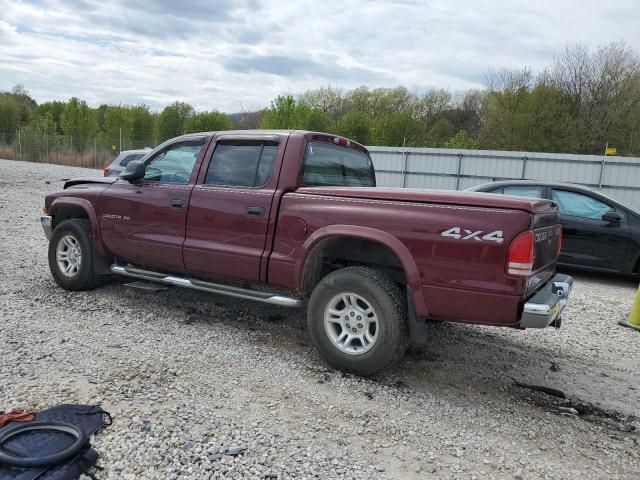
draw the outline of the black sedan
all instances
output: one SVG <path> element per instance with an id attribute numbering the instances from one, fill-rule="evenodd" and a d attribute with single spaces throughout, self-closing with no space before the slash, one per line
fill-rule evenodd
<path id="1" fill-rule="evenodd" d="M 551 199 L 558 205 L 560 221 L 563 227 L 563 241 L 561 254 L 558 261 L 559 265 L 598 271 L 617 272 L 625 275 L 640 274 L 640 212 L 608 196 L 587 187 L 565 183 L 509 180 L 489 183 L 467 189 L 472 191 Z"/>

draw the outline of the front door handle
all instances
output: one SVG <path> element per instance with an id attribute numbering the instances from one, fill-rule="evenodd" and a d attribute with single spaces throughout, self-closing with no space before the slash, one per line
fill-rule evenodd
<path id="1" fill-rule="evenodd" d="M 247 216 L 254 218 L 259 218 L 263 217 L 264 213 L 264 208 L 260 207 L 250 206 L 251 207 L 247 207 L 246 212 Z"/>
<path id="2" fill-rule="evenodd" d="M 175 209 L 180 210 L 184 209 L 186 205 L 185 201 L 177 199 L 173 199 L 172 201 L 171 199 L 171 208 Z"/>

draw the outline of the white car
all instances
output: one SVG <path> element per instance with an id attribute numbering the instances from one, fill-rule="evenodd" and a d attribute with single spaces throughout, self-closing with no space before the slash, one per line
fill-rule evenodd
<path id="1" fill-rule="evenodd" d="M 103 169 L 104 175 L 105 177 L 116 176 L 123 172 L 129 162 L 142 159 L 145 155 L 151 151 L 151 148 L 147 147 L 143 149 L 121 151 L 115 158 L 109 166 Z"/>

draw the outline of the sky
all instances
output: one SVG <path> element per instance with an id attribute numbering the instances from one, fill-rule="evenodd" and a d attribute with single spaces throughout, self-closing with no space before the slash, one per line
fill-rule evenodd
<path id="1" fill-rule="evenodd" d="M 276 95 L 296 95 L 313 88 L 330 85 L 348 90 L 364 84 L 370 87 L 391 87 L 402 85 L 418 93 L 431 88 L 445 88 L 455 91 L 482 87 L 487 71 L 528 66 L 536 73 L 552 63 L 554 55 L 570 44 L 580 43 L 592 47 L 620 40 L 640 52 L 640 2 L 636 0 L 503 0 L 360 0 L 291 1 L 263 0 L 33 0 L 0 0 L 0 92 L 20 82 L 38 102 L 78 97 L 92 104 L 145 104 L 157 110 L 176 100 L 188 102 L 198 110 L 214 109 L 230 113 L 264 108 Z"/>

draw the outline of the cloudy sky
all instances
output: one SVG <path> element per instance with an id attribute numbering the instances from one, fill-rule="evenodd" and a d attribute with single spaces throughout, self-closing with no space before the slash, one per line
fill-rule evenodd
<path id="1" fill-rule="evenodd" d="M 360 0 L 295 0 L 284 2 L 273 0 L 33 0 L 0 0 L 0 92 L 22 82 L 38 102 L 79 96 L 93 105 L 104 103 L 146 104 L 158 109 L 175 100 L 189 101 L 196 109 L 216 109 L 229 112 L 261 108 L 278 94 L 296 94 L 310 88 L 332 85 L 347 89 L 361 85 L 389 87 L 403 85 L 418 92 L 435 86 L 458 90 L 481 86 L 487 69 L 529 66 L 536 72 L 551 62 L 555 53 L 571 43 L 583 43 L 592 46 L 621 40 L 640 51 L 640 6 L 638 0 L 503 0 Z"/>

